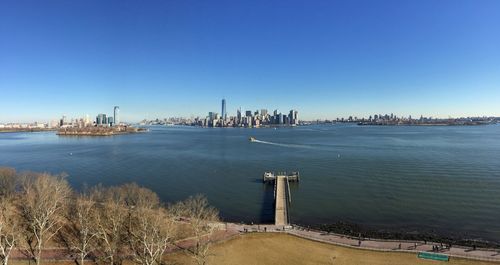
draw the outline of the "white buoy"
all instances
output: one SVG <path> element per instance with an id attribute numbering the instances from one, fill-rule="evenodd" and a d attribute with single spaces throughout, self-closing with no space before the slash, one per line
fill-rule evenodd
<path id="1" fill-rule="evenodd" d="M 69 153 L 69 155 L 72 155 L 72 153 Z"/>

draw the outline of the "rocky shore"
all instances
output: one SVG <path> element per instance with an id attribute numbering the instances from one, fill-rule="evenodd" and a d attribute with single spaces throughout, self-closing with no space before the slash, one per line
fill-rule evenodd
<path id="1" fill-rule="evenodd" d="M 467 238 L 467 235 L 445 235 L 435 232 L 402 231 L 394 230 L 395 231 L 373 229 L 353 223 L 339 221 L 331 224 L 324 224 L 313 227 L 322 231 L 349 236 L 352 237 L 373 238 L 385 240 L 404 240 L 413 241 L 436 242 L 442 243 L 448 245 L 456 245 L 481 248 L 500 248 L 500 242 L 495 242 L 479 239 Z"/>

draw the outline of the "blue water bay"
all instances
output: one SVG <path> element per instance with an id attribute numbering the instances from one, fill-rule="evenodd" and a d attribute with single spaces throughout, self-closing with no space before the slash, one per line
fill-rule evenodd
<path id="1" fill-rule="evenodd" d="M 110 137 L 59 137 L 52 132 L 30 133 L 0 133 L 0 165 L 14 167 L 18 170 L 46 171 L 53 173 L 66 172 L 70 183 L 77 189 L 85 185 L 115 185 L 127 182 L 134 182 L 151 188 L 166 202 L 180 200 L 197 193 L 205 194 L 211 203 L 220 209 L 222 218 L 229 221 L 273 222 L 272 187 L 262 184 L 261 177 L 264 171 L 300 171 L 302 182 L 292 187 L 291 220 L 295 223 L 310 225 L 348 221 L 380 229 L 399 229 L 424 232 L 431 231 L 446 234 L 463 234 L 468 236 L 500 241 L 500 125 L 484 126 L 400 127 L 333 125 L 272 129 L 268 128 L 254 129 L 176 127 L 150 127 L 150 132 Z M 250 143 L 249 136 L 255 137 L 258 141 Z"/>

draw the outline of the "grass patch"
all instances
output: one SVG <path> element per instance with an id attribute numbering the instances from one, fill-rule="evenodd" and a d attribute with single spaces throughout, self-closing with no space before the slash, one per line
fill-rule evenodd
<path id="1" fill-rule="evenodd" d="M 286 265 L 312 264 L 345 265 L 349 264 L 364 265 L 376 265 L 427 264 L 441 264 L 458 265 L 462 264 L 481 265 L 490 265 L 494 263 L 451 258 L 449 262 L 443 262 L 419 259 L 416 254 L 406 253 L 383 252 L 354 249 L 316 242 L 285 234 L 257 233 L 246 234 L 236 238 L 213 246 L 212 251 L 214 255 L 210 259 L 209 264 L 228 265 L 238 264 L 243 265 L 263 264 Z M 193 264 L 189 257 L 183 254 L 178 253 L 168 256 L 168 260 L 177 264 Z"/>

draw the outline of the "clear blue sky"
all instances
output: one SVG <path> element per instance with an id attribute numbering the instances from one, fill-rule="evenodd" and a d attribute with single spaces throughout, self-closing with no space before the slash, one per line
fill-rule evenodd
<path id="1" fill-rule="evenodd" d="M 332 118 L 350 115 L 365 116 L 375 113 L 439 116 L 500 115 L 500 1 L 496 0 L 335 1 L 331 0 L 305 1 L 266 0 L 262 1 L 188 1 L 128 1 L 76 0 L 46 1 L 0 0 L 0 122 L 46 120 L 57 118 L 64 114 L 73 117 L 103 112 L 111 114 L 113 105 L 120 105 L 124 120 L 135 121 L 145 118 L 200 115 L 205 116 L 208 111 L 220 111 L 220 101 L 225 96 L 229 115 L 235 115 L 236 107 L 253 110 L 263 108 L 285 110 L 298 109 L 301 118 Z"/>

